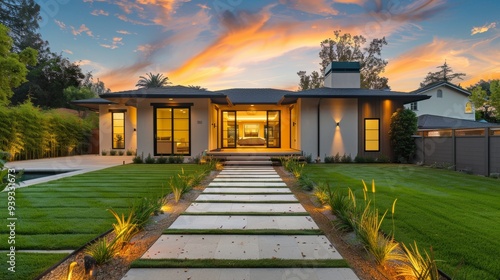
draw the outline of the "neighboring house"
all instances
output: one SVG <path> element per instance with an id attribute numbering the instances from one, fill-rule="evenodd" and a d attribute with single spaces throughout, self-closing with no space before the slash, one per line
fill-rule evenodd
<path id="1" fill-rule="evenodd" d="M 379 90 L 360 89 L 359 63 L 333 63 L 327 70 L 324 81 L 327 87 L 297 92 L 274 89 L 231 89 L 215 91 L 205 91 L 181 86 L 125 91 L 105 94 L 97 99 L 73 101 L 76 104 L 99 111 L 100 117 L 100 150 L 136 150 L 138 155 L 166 156 L 171 155 L 197 156 L 208 150 L 211 153 L 246 152 L 254 154 L 282 154 L 300 153 L 324 160 L 325 156 L 349 154 L 353 157 L 357 155 L 376 157 L 383 156 L 392 157 L 392 152 L 388 135 L 391 115 L 405 104 L 425 100 L 429 96 Z"/>
<path id="2" fill-rule="evenodd" d="M 458 86 L 443 80 L 442 82 L 433 83 L 412 92 L 412 94 L 425 95 L 432 97 L 430 100 L 426 100 L 415 102 L 405 105 L 405 107 L 414 111 L 418 116 L 425 115 L 433 115 L 447 117 L 470 120 L 475 120 L 475 111 L 469 99 L 470 92 Z"/>

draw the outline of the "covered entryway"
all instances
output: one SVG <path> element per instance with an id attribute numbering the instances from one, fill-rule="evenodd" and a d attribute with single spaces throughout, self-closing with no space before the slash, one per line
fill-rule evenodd
<path id="1" fill-rule="evenodd" d="M 250 110 L 231 111 L 227 110 L 224 110 L 220 113 L 222 114 L 220 128 L 221 126 L 221 144 L 222 148 L 281 148 L 281 110 L 268 110 L 264 111 Z"/>

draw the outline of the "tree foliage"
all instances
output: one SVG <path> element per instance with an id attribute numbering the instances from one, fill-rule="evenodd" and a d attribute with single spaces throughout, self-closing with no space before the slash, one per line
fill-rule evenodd
<path id="1" fill-rule="evenodd" d="M 373 39 L 366 47 L 367 39 L 361 35 L 357 35 L 353 36 L 349 33 L 341 34 L 341 30 L 335 30 L 333 38 L 326 39 L 320 43 L 321 48 L 319 55 L 321 61 L 320 65 L 321 67 L 320 71 L 321 75 L 318 74 L 321 86 L 323 82 L 325 69 L 330 63 L 335 61 L 344 62 L 360 62 L 361 88 L 374 89 L 389 89 L 388 78 L 381 76 L 388 62 L 381 58 L 381 53 L 383 46 L 387 44 L 385 37 L 378 39 Z M 304 76 L 299 75 L 302 81 L 308 82 L 304 71 Z M 315 80 L 314 71 L 309 78 L 310 81 Z M 299 83 L 299 89 L 304 88 Z"/>
<path id="2" fill-rule="evenodd" d="M 412 136 L 416 133 L 417 129 L 417 124 L 418 120 L 416 114 L 412 111 L 408 109 L 404 109 L 400 108 L 391 116 L 391 121 L 389 134 L 391 143 L 396 157 L 399 162 L 405 163 L 411 161 L 411 160 L 415 153 L 416 147 L 415 141 Z"/>
<path id="3" fill-rule="evenodd" d="M 26 81 L 26 76 L 28 73 L 27 65 L 32 65 L 36 64 L 37 51 L 31 48 L 26 48 L 18 54 L 10 51 L 12 47 L 13 41 L 8 34 L 8 28 L 0 23 L 0 104 L 8 104 L 13 94 L 12 89 L 17 87 Z"/>
<path id="4" fill-rule="evenodd" d="M 323 86 L 322 78 L 317 71 L 313 71 L 310 76 L 306 74 L 306 71 L 300 71 L 296 74 L 300 77 L 299 86 L 298 90 L 301 91 L 311 89 L 319 88 Z"/>
<path id="5" fill-rule="evenodd" d="M 15 104 L 21 104 L 30 98 L 34 105 L 46 108 L 53 108 L 68 107 L 69 103 L 64 94 L 64 89 L 71 87 L 80 87 L 81 84 L 85 77 L 81 69 L 78 65 L 59 55 L 51 54 L 52 55 L 41 57 L 37 66 L 32 68 L 27 77 L 28 82 L 16 89 L 12 101 Z"/>
<path id="6" fill-rule="evenodd" d="M 167 86 L 170 84 L 168 77 L 164 77 L 163 74 L 158 73 L 156 74 L 149 73 L 145 76 L 141 76 L 138 78 L 140 78 L 136 85 L 137 87 L 142 88 L 159 88 Z"/>
<path id="7" fill-rule="evenodd" d="M 442 69 L 436 72 L 429 72 L 425 78 L 423 82 L 421 82 L 420 86 L 421 88 L 433 83 L 440 82 L 452 82 L 452 80 L 457 79 L 458 79 L 462 80 L 465 75 L 466 77 L 466 73 L 454 73 L 454 71 L 447 65 L 446 60 L 443 65 L 436 67 L 440 69 Z"/>
<path id="8" fill-rule="evenodd" d="M 46 47 L 47 43 L 42 40 L 41 35 L 36 31 L 40 28 L 38 23 L 41 19 L 40 12 L 40 6 L 33 0 L 2 0 L 0 3 L 0 23 L 6 26 L 10 29 L 10 34 L 13 39 L 13 51 L 17 53 L 29 47 L 39 51 Z"/>
<path id="9" fill-rule="evenodd" d="M 476 112 L 481 112 L 479 113 L 483 115 L 481 117 L 490 122 L 498 122 L 500 119 L 498 113 L 500 110 L 500 80 L 495 80 L 486 81 L 482 80 L 467 89 L 472 92 L 469 98 L 476 110 Z"/>

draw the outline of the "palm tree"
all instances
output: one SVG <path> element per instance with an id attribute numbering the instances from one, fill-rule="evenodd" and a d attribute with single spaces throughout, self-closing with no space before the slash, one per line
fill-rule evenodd
<path id="1" fill-rule="evenodd" d="M 148 73 L 146 77 L 142 76 L 138 77 L 140 78 L 136 86 L 140 88 L 159 88 L 164 87 L 172 83 L 168 81 L 168 77 L 164 77 L 163 74 L 157 73 L 159 74 L 156 74 Z"/>

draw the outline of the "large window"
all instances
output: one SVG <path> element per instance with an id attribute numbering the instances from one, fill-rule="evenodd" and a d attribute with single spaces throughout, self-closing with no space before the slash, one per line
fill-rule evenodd
<path id="1" fill-rule="evenodd" d="M 174 154 L 183 155 L 190 155 L 190 108 L 185 108 L 167 107 L 165 108 L 156 108 L 155 115 L 156 124 L 155 127 L 155 138 L 156 144 L 155 155 L 170 155 Z"/>
<path id="2" fill-rule="evenodd" d="M 365 151 L 369 151 L 378 152 L 380 149 L 380 120 L 378 119 L 365 119 Z"/>
<path id="3" fill-rule="evenodd" d="M 112 112 L 112 149 L 125 149 L 125 113 L 123 112 Z"/>

